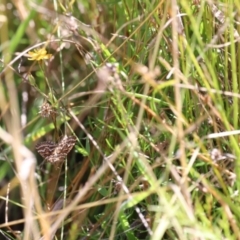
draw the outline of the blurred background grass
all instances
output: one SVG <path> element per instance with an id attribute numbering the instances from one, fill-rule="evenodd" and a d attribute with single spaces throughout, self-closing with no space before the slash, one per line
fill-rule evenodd
<path id="1" fill-rule="evenodd" d="M 1 145 L 0 178 L 1 182 L 0 229 L 3 239 L 44 239 L 85 239 L 239 239 L 239 153 L 239 56 L 239 16 L 240 4 L 236 1 L 149 1 L 145 0 L 117 1 L 2 1 L 0 5 L 0 59 L 1 63 L 0 102 L 0 133 Z M 64 161 L 57 159 L 55 164 L 45 161 L 35 148 L 36 144 L 48 141 L 56 143 L 59 149 L 64 135 L 75 135 L 77 143 Z"/>

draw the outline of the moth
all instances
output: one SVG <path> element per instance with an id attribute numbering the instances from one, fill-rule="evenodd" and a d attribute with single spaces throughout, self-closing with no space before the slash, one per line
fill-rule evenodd
<path id="1" fill-rule="evenodd" d="M 215 169 L 216 167 L 219 174 L 220 174 L 223 181 L 225 183 L 230 186 L 233 186 L 236 180 L 236 175 L 234 171 L 235 168 L 236 158 L 235 156 L 229 153 L 221 153 L 221 151 L 215 148 L 211 151 L 210 155 L 211 159 L 212 159 L 215 166 Z M 216 171 L 212 168 L 206 175 L 215 186 L 220 187 L 220 181 L 219 176 L 216 175 Z"/>
<path id="2" fill-rule="evenodd" d="M 37 151 L 43 158 L 49 162 L 53 163 L 60 162 L 65 160 L 68 154 L 74 146 L 76 142 L 76 137 L 74 136 L 66 136 L 66 135 L 57 143 L 55 143 L 51 141 L 47 141 L 39 143 L 35 147 Z"/>

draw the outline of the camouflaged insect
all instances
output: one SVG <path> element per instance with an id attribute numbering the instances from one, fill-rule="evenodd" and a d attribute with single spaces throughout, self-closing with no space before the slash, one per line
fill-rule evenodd
<path id="1" fill-rule="evenodd" d="M 64 136 L 60 141 L 59 143 L 55 143 L 51 141 L 42 142 L 37 144 L 36 147 L 36 149 L 41 156 L 49 162 L 54 163 L 63 161 L 66 159 L 67 155 L 71 150 L 74 146 L 76 142 L 76 137 L 72 136 Z"/>

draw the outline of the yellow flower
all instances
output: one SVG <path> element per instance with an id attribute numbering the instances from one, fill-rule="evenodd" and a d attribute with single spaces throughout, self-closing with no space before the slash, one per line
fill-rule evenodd
<path id="1" fill-rule="evenodd" d="M 53 54 L 47 54 L 47 52 L 45 48 L 40 48 L 42 49 L 35 49 L 35 50 L 31 52 L 30 50 L 28 53 L 29 57 L 28 60 L 34 61 L 38 61 L 46 59 L 50 59 L 52 55 Z"/>

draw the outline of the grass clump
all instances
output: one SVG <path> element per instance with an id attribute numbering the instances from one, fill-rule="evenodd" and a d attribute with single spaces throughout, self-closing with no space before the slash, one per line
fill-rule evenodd
<path id="1" fill-rule="evenodd" d="M 240 239 L 239 195 L 239 95 L 239 43 L 238 22 L 240 6 L 236 1 L 101 1 L 39 2 L 22 1 L 5 4 L 1 9 L 1 62 L 0 101 L 1 177 L 0 234 L 7 239 L 222 239 Z"/>

